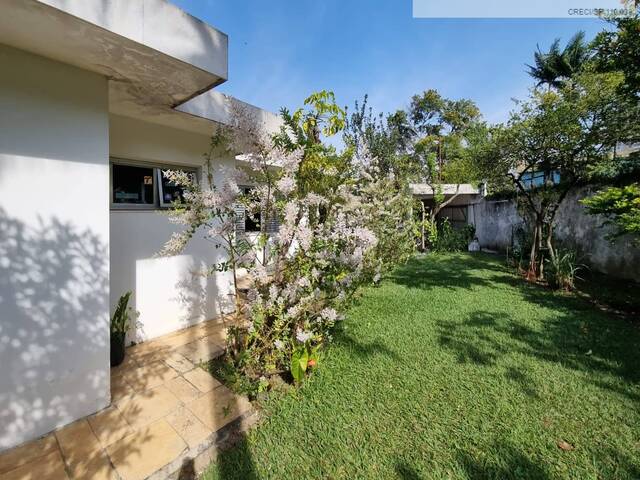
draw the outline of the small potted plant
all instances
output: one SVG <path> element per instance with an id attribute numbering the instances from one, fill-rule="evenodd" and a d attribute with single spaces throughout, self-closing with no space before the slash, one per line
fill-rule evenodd
<path id="1" fill-rule="evenodd" d="M 111 367 L 119 365 L 123 362 L 125 354 L 125 337 L 130 325 L 130 307 L 128 307 L 129 300 L 132 293 L 130 290 L 120 297 L 115 311 L 111 320 L 110 331 L 110 341 L 111 345 L 110 358 Z"/>

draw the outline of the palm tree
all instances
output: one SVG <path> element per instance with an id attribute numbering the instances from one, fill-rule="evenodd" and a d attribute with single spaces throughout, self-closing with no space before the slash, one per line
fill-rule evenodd
<path id="1" fill-rule="evenodd" d="M 537 80 L 537 87 L 546 84 L 550 88 L 561 88 L 567 80 L 580 71 L 589 57 L 589 50 L 585 40 L 585 33 L 581 31 L 574 35 L 562 50 L 560 48 L 560 39 L 555 39 L 548 52 L 541 52 L 539 45 L 534 55 L 535 66 L 527 65 L 529 75 Z"/>
<path id="2" fill-rule="evenodd" d="M 559 79 L 562 75 L 558 69 L 560 63 L 559 60 L 562 54 L 559 47 L 560 39 L 555 39 L 548 52 L 542 52 L 538 44 L 537 49 L 534 55 L 535 66 L 526 64 L 529 69 L 528 73 L 532 77 L 537 80 L 536 86 L 540 86 L 545 84 L 551 87 L 560 87 Z"/>

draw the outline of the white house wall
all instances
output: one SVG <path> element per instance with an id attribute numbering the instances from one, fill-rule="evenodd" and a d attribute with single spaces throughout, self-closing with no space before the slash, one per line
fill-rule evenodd
<path id="1" fill-rule="evenodd" d="M 0 45 L 0 221 L 0 439 L 0 450 L 19 444 L 105 407 L 109 402 L 109 314 L 108 95 L 107 80 L 103 77 L 12 48 Z"/>
<path id="2" fill-rule="evenodd" d="M 131 289 L 133 306 L 139 313 L 136 330 L 128 338 L 137 342 L 159 336 L 217 316 L 223 311 L 233 310 L 232 281 L 231 273 L 217 273 L 212 276 L 205 276 L 201 273 L 215 263 L 223 260 L 223 251 L 215 249 L 213 243 L 204 240 L 200 231 L 180 256 L 157 259 L 156 254 L 174 231 L 181 227 L 173 225 L 162 211 L 111 210 L 110 214 L 111 228 L 110 237 L 112 252 L 110 260 L 111 282 L 110 304 L 113 310 L 121 294 Z M 210 145 L 208 136 L 119 116 L 112 115 L 110 122 L 110 142 L 111 156 L 118 159 L 144 161 L 156 164 L 185 165 L 202 167 L 204 154 Z M 233 168 L 234 158 L 216 159 L 215 183 L 219 184 L 222 179 L 221 167 Z"/>

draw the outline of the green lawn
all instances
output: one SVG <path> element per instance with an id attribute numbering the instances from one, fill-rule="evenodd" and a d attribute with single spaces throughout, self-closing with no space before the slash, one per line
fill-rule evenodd
<path id="1" fill-rule="evenodd" d="M 297 394 L 275 395 L 264 402 L 266 420 L 236 447 L 224 453 L 204 477 L 208 480 L 265 478 L 284 479 L 335 478 L 464 479 L 487 478 L 640 479 L 640 329 L 626 321 L 604 315 L 585 301 L 530 285 L 508 273 L 498 257 L 461 254 L 418 259 L 394 274 L 378 288 L 366 289 L 357 305 L 350 310 L 332 347 L 326 352 L 320 369 Z M 575 448 L 563 451 L 557 444 L 563 440 Z"/>

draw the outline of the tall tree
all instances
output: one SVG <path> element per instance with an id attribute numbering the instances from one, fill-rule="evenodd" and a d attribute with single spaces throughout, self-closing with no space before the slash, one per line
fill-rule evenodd
<path id="1" fill-rule="evenodd" d="M 354 111 L 347 116 L 345 128 L 343 132 L 343 139 L 346 145 L 356 152 L 366 148 L 371 156 L 376 159 L 377 165 L 383 174 L 392 174 L 395 178 L 398 186 L 406 181 L 410 174 L 410 166 L 407 159 L 407 153 L 411 139 L 414 134 L 412 127 L 408 122 L 404 111 L 399 111 L 385 118 L 384 113 L 374 114 L 372 109 L 368 104 L 368 98 L 366 94 L 361 102 L 356 101 L 354 105 Z"/>
<path id="2" fill-rule="evenodd" d="M 582 201 L 589 213 L 602 215 L 606 218 L 605 223 L 615 227 L 615 233 L 609 237 L 612 241 L 626 234 L 635 235 L 636 244 L 640 245 L 640 160 L 640 151 L 636 148 L 640 142 L 640 16 L 637 12 L 634 17 L 615 19 L 611 21 L 617 28 L 613 31 L 607 30 L 600 32 L 591 44 L 594 52 L 592 63 L 595 70 L 599 72 L 617 72 L 622 75 L 623 79 L 619 86 L 620 99 L 616 109 L 616 113 L 606 127 L 622 143 L 630 147 L 620 155 L 615 154 L 597 173 L 601 177 L 609 177 L 622 183 L 637 182 L 621 187 L 609 187 Z"/>
<path id="3" fill-rule="evenodd" d="M 611 21 L 617 28 L 613 31 L 606 30 L 599 33 L 591 44 L 594 51 L 594 62 L 598 71 L 602 72 L 621 71 L 624 75 L 624 81 L 621 85 L 621 90 L 631 96 L 637 101 L 640 100 L 640 13 L 634 17 L 620 18 Z"/>
<path id="4" fill-rule="evenodd" d="M 640 153 L 636 147 L 640 142 L 640 115 L 638 111 L 640 107 L 640 13 L 634 17 L 614 19 L 610 22 L 617 27 L 614 31 L 606 30 L 599 33 L 592 43 L 593 56 L 592 61 L 593 69 L 598 72 L 618 72 L 623 75 L 623 80 L 619 87 L 619 91 L 621 95 L 618 108 L 622 113 L 616 116 L 617 121 L 609 123 L 608 128 L 615 131 L 620 143 L 633 147 L 623 149 L 622 155 L 616 155 L 607 166 L 603 176 L 631 180 L 640 180 Z"/>
<path id="5" fill-rule="evenodd" d="M 438 213 L 458 197 L 460 184 L 473 182 L 478 178 L 467 154 L 469 146 L 483 130 L 480 111 L 473 101 L 466 99 L 453 100 L 444 98 L 435 90 L 431 89 L 412 97 L 409 114 L 415 133 L 413 148 L 413 156 L 417 169 L 418 180 L 429 185 L 434 193 L 434 204 L 430 212 L 430 219 L 433 223 Z M 447 183 L 457 185 L 456 192 L 446 200 L 442 186 Z"/>
<path id="6" fill-rule="evenodd" d="M 282 108 L 280 112 L 283 124 L 279 133 L 275 135 L 274 140 L 276 146 L 288 152 L 292 152 L 300 148 L 303 152 L 303 156 L 298 173 L 298 181 L 304 194 L 311 192 L 323 194 L 334 190 L 351 175 L 350 155 L 348 151 L 338 152 L 335 147 L 323 141 L 328 137 L 338 134 L 344 129 L 346 122 L 346 112 L 336 103 L 334 92 L 323 90 L 310 95 L 304 102 L 304 106 L 291 113 L 287 108 Z"/>
<path id="7" fill-rule="evenodd" d="M 537 82 L 537 86 L 547 85 L 550 88 L 561 88 L 571 77 L 580 72 L 589 58 L 589 47 L 585 40 L 585 36 L 584 32 L 577 32 L 569 41 L 563 49 L 560 48 L 560 38 L 555 39 L 550 48 L 547 52 L 541 51 L 539 45 L 537 50 L 534 54 L 534 65 L 527 65 L 529 75 L 533 77 Z"/>
<path id="8" fill-rule="evenodd" d="M 622 80 L 618 73 L 602 74 L 584 74 L 576 75 L 558 91 L 534 89 L 528 101 L 520 103 L 506 124 L 495 129 L 492 136 L 492 148 L 487 149 L 478 160 L 487 176 L 505 176 L 509 178 L 518 192 L 519 207 L 532 226 L 529 276 L 542 279 L 545 255 L 554 260 L 553 230 L 556 214 L 565 197 L 580 182 L 587 179 L 592 168 L 610 157 L 615 149 L 616 138 L 606 127 L 609 122 L 613 121 L 619 100 L 617 90 Z M 528 181 L 534 173 L 543 175 L 545 181 L 540 185 L 533 185 Z"/>

